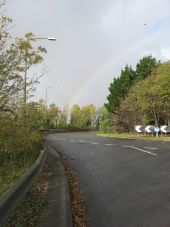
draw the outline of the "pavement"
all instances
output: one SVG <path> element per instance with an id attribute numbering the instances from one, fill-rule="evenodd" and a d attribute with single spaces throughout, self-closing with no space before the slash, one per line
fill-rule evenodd
<path id="1" fill-rule="evenodd" d="M 170 142 L 158 142 L 139 140 L 132 140 L 98 137 L 93 133 L 56 133 L 58 134 L 49 135 L 47 139 L 49 144 L 56 145 L 60 150 L 64 152 L 64 158 L 75 170 L 79 177 L 81 190 L 86 202 L 89 220 L 91 227 L 170 227 Z"/>
<path id="2" fill-rule="evenodd" d="M 46 185 L 45 185 L 47 193 L 46 198 L 48 202 L 47 209 L 42 215 L 39 225 L 41 227 L 71 227 L 73 226 L 72 222 L 71 207 L 70 198 L 67 179 L 66 173 L 62 164 L 60 158 L 58 154 L 55 150 L 48 146 L 48 157 L 47 155 L 46 165 L 48 169 L 49 173 L 46 180 Z"/>

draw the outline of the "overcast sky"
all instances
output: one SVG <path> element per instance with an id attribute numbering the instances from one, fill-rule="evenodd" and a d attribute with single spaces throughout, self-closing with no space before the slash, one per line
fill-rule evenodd
<path id="1" fill-rule="evenodd" d="M 44 46 L 48 52 L 44 59 L 48 70 L 41 80 L 34 99 L 45 98 L 45 89 L 59 84 L 60 88 L 48 88 L 48 103 L 54 102 L 61 107 L 66 103 L 71 104 L 77 103 L 81 106 L 89 104 L 102 105 L 106 100 L 109 85 L 115 77 L 120 76 L 120 70 L 127 64 L 135 66 L 139 59 L 146 55 L 151 54 L 161 60 L 166 60 L 170 58 L 170 0 L 65 0 L 7 0 L 6 4 L 7 8 L 7 15 L 13 18 L 13 22 L 16 26 L 11 30 L 14 36 L 23 36 L 27 32 L 32 32 L 38 37 L 56 37 L 56 42 L 51 42 L 47 40 L 37 40 L 38 44 Z M 38 67 L 35 73 L 40 74 L 41 69 Z"/>

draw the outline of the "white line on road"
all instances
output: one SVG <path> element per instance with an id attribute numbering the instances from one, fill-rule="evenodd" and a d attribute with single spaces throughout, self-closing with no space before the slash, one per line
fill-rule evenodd
<path id="1" fill-rule="evenodd" d="M 70 138 L 69 142 L 75 142 L 75 140 L 71 139 Z"/>
<path id="2" fill-rule="evenodd" d="M 86 141 L 81 141 L 83 140 L 79 141 L 81 143 L 86 143 Z"/>
<path id="3" fill-rule="evenodd" d="M 95 142 L 90 142 L 91 144 L 95 144 L 95 145 L 99 143 Z"/>
<path id="4" fill-rule="evenodd" d="M 103 144 L 107 146 L 112 146 L 116 144 Z"/>
<path id="5" fill-rule="evenodd" d="M 142 147 L 146 149 L 155 150 L 159 148 L 147 147 Z"/>
<path id="6" fill-rule="evenodd" d="M 57 139 L 55 140 L 61 141 L 65 141 L 65 139 Z"/>
<path id="7" fill-rule="evenodd" d="M 141 149 L 138 148 L 133 146 L 122 146 L 128 148 L 132 148 L 143 152 L 148 154 L 156 156 L 157 154 L 151 152 Z"/>

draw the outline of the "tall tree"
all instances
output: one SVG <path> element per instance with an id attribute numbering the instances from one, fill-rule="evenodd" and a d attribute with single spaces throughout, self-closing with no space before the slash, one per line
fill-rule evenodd
<path id="1" fill-rule="evenodd" d="M 79 128 L 81 127 L 81 107 L 80 109 L 79 105 L 75 105 L 77 104 L 73 105 L 71 109 L 70 124 L 72 127 Z"/>
<path id="2" fill-rule="evenodd" d="M 140 88 L 138 91 L 138 101 L 140 105 L 144 112 L 147 123 L 151 122 L 155 124 L 156 125 L 165 124 L 169 124 L 170 118 L 170 62 L 166 62 L 164 63 L 159 65 L 155 71 L 153 72 L 151 76 L 144 80 L 142 84 L 141 83 Z"/>
<path id="3" fill-rule="evenodd" d="M 105 106 L 109 112 L 115 113 L 119 107 L 122 99 L 124 98 L 128 91 L 128 90 L 133 83 L 135 77 L 135 73 L 132 68 L 131 66 L 126 65 L 124 69 L 121 70 L 121 74 L 120 77 L 116 78 L 114 78 L 113 82 L 110 84 L 109 89 L 110 94 L 107 97 L 108 103 L 105 104 Z"/>
<path id="4" fill-rule="evenodd" d="M 56 127 L 57 125 L 57 124 L 59 117 L 60 112 L 58 107 L 57 107 L 55 103 L 53 103 L 49 106 L 47 114 L 47 119 L 49 123 L 50 127 Z"/>
<path id="5" fill-rule="evenodd" d="M 134 131 L 135 125 L 144 123 L 143 114 L 142 108 L 140 106 L 138 102 L 138 92 L 140 88 L 141 90 L 140 86 L 137 86 L 137 84 L 134 86 L 133 86 L 130 88 L 128 93 L 123 101 L 121 102 L 120 107 L 116 115 L 111 115 L 112 121 L 114 121 L 114 130 L 118 132 L 130 132 Z"/>
<path id="6" fill-rule="evenodd" d="M 0 110 L 1 110 L 7 107 L 9 108 L 10 106 L 14 105 L 22 89 L 22 82 L 23 82 L 22 78 L 19 74 L 18 70 L 18 66 L 20 63 L 22 58 L 18 50 L 18 48 L 16 48 L 16 42 L 13 42 L 13 41 L 8 31 L 13 20 L 6 16 L 2 15 L 0 17 Z"/>
<path id="7" fill-rule="evenodd" d="M 39 78 L 36 78 L 28 77 L 28 72 L 31 66 L 36 65 L 42 62 L 43 60 L 42 54 L 47 52 L 45 48 L 40 46 L 36 47 L 33 46 L 33 44 L 36 40 L 36 38 L 34 34 L 30 32 L 25 34 L 25 38 L 18 38 L 17 41 L 16 45 L 18 48 L 18 50 L 22 58 L 22 60 L 19 65 L 18 68 L 20 71 L 22 75 L 23 81 L 23 103 L 26 104 L 27 98 L 28 95 L 30 91 L 34 90 Z"/>
<path id="8" fill-rule="evenodd" d="M 92 104 L 88 105 L 87 105 L 83 107 L 82 106 L 81 113 L 81 123 L 83 128 L 92 128 L 90 127 L 94 126 L 95 116 L 95 106 Z"/>
<path id="9" fill-rule="evenodd" d="M 108 133 L 111 132 L 111 125 L 110 118 L 110 114 L 106 108 L 107 107 L 103 106 L 99 108 L 99 130 L 104 133 Z"/>
<path id="10" fill-rule="evenodd" d="M 117 121 L 118 129 L 121 131 L 134 131 L 134 126 L 137 124 L 144 124 L 163 125 L 170 124 L 170 62 L 166 62 L 160 65 L 153 71 L 151 75 L 144 79 L 136 83 L 129 91 L 125 99 L 121 103 L 119 110 L 117 114 L 113 119 Z"/>
<path id="11" fill-rule="evenodd" d="M 71 110 L 71 117 L 70 122 L 72 127 L 77 128 L 86 129 L 90 129 L 96 126 L 95 119 L 95 106 L 92 104 L 84 106 L 81 109 L 78 105 L 74 105 Z"/>
<path id="12" fill-rule="evenodd" d="M 160 64 L 160 62 L 155 59 L 157 58 L 155 58 L 150 55 L 149 56 L 145 56 L 137 63 L 136 68 L 136 76 L 135 81 L 139 81 L 144 79 L 150 75 L 151 75 L 151 74 L 156 67 L 156 66 Z"/>
<path id="13" fill-rule="evenodd" d="M 116 78 L 114 78 L 113 82 L 110 84 L 109 89 L 109 94 L 107 97 L 108 103 L 105 104 L 105 106 L 109 112 L 114 113 L 119 109 L 121 102 L 125 97 L 128 92 L 130 87 L 135 83 L 146 78 L 147 76 L 151 75 L 151 74 L 156 67 L 161 63 L 156 60 L 156 59 L 149 55 L 144 57 L 137 63 L 136 67 L 136 71 L 135 71 L 130 67 L 127 64 L 123 70 L 121 70 L 121 74 L 120 77 Z"/>

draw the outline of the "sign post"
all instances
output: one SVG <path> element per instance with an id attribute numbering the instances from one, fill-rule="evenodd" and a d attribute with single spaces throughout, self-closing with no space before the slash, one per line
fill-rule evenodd
<path id="1" fill-rule="evenodd" d="M 160 129 L 159 127 L 155 127 L 156 136 L 158 139 L 159 135 Z"/>

